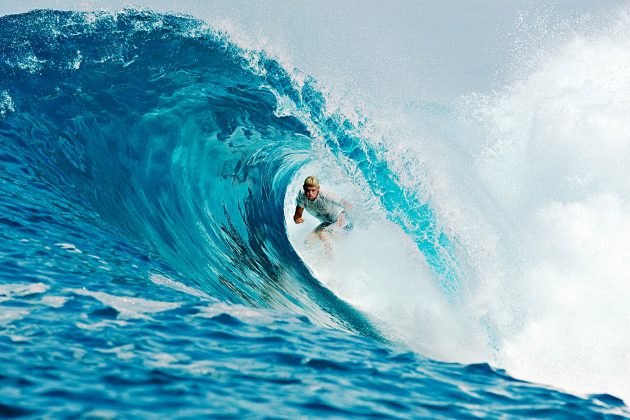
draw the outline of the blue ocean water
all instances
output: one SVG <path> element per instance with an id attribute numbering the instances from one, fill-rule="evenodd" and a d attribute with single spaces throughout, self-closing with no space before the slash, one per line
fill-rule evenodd
<path id="1" fill-rule="evenodd" d="M 430 270 L 446 299 L 456 305 L 461 287 L 460 245 L 442 229 L 428 198 L 406 187 L 387 159 L 384 149 L 361 138 L 362 124 L 328 110 L 325 96 L 312 78 L 299 79 L 272 56 L 238 47 L 226 35 L 193 18 L 127 9 L 118 13 L 39 11 L 0 18 L 0 236 L 0 328 L 0 415 L 44 417 L 190 417 L 194 416 L 311 417 L 625 417 L 630 415 L 622 399 L 605 393 L 579 396 L 515 378 L 485 362 L 469 364 L 432 360 L 389 338 L 378 322 L 324 286 L 292 247 L 285 224 L 285 195 L 304 166 L 314 163 L 316 148 L 325 148 L 352 177 L 361 179 L 391 222 L 398 225 L 424 255 Z"/>

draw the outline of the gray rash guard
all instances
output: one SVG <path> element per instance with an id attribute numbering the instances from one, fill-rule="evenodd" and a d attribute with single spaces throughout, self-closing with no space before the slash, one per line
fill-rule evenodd
<path id="1" fill-rule="evenodd" d="M 296 206 L 305 209 L 310 214 L 318 219 L 322 222 L 329 222 L 333 223 L 337 221 L 339 215 L 344 209 L 344 208 L 339 197 L 332 193 L 321 190 L 315 200 L 311 201 L 305 195 L 304 191 L 299 192 L 296 199 Z"/>

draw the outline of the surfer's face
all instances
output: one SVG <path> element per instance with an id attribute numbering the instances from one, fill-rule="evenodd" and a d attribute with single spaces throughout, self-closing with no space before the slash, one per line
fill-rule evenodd
<path id="1" fill-rule="evenodd" d="M 304 191 L 307 198 L 311 201 L 315 200 L 317 197 L 319 193 L 319 187 L 313 186 L 304 186 Z"/>

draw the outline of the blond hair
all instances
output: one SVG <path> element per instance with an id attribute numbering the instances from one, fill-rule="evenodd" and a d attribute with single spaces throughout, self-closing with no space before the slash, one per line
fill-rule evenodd
<path id="1" fill-rule="evenodd" d="M 316 176 L 308 176 L 305 180 L 303 186 L 305 187 L 310 186 L 314 186 L 319 188 L 319 182 Z"/>

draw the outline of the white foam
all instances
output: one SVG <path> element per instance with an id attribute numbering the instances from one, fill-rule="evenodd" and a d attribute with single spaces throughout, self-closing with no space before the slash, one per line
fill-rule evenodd
<path id="1" fill-rule="evenodd" d="M 125 327 L 129 323 L 122 320 L 103 320 L 96 322 L 91 323 L 81 322 L 76 322 L 75 325 L 79 328 L 87 330 L 101 330 L 105 328 L 112 327 Z"/>
<path id="2" fill-rule="evenodd" d="M 86 289 L 68 289 L 68 291 L 78 295 L 89 296 L 98 300 L 102 303 L 115 309 L 120 313 L 120 318 L 124 319 L 141 318 L 146 318 L 146 314 L 157 313 L 174 309 L 180 307 L 182 303 L 176 302 L 167 302 L 157 301 L 140 298 L 121 296 L 117 296 L 101 292 L 90 291 Z"/>
<path id="3" fill-rule="evenodd" d="M 10 338 L 12 342 L 19 343 L 23 343 L 27 342 L 31 340 L 31 338 L 26 336 L 17 335 L 11 334 L 13 335 L 9 335 L 9 339 Z"/>
<path id="4" fill-rule="evenodd" d="M 322 174 L 322 188 L 326 186 L 325 179 L 330 176 L 327 170 L 313 166 L 299 174 L 286 200 L 285 211 L 289 236 L 296 250 L 311 269 L 315 277 L 336 294 L 369 316 L 390 339 L 402 342 L 427 356 L 439 359 L 465 361 L 470 362 L 484 360 L 485 348 L 480 334 L 475 334 L 477 326 L 452 311 L 444 296 L 437 288 L 425 259 L 411 239 L 396 225 L 386 220 L 373 203 L 369 203 L 370 210 L 362 209 L 363 203 L 357 199 L 361 196 L 361 191 L 352 191 L 353 187 L 342 183 L 337 178 L 334 190 L 355 204 L 353 210 L 358 216 L 351 234 L 331 241 L 332 249 L 329 253 L 319 241 L 304 242 L 309 233 L 318 222 L 309 215 L 305 215 L 305 223 L 297 226 L 292 223 L 292 216 L 295 208 L 294 195 L 306 174 Z"/>
<path id="5" fill-rule="evenodd" d="M 139 355 L 135 352 L 135 344 L 127 344 L 119 346 L 105 349 L 97 349 L 97 351 L 104 353 L 112 353 L 116 355 L 116 357 L 122 360 L 129 360 L 134 358 Z"/>
<path id="6" fill-rule="evenodd" d="M 59 247 L 60 248 L 72 253 L 82 253 L 82 251 L 77 247 L 73 244 L 69 243 L 56 243 L 55 245 Z"/>
<path id="7" fill-rule="evenodd" d="M 22 308 L 18 308 L 6 307 L 2 306 L 0 313 L 0 324 L 5 326 L 13 322 L 22 318 L 30 313 L 30 310 Z"/>
<path id="8" fill-rule="evenodd" d="M 149 278 L 153 283 L 171 288 L 171 289 L 179 291 L 193 296 L 200 297 L 205 299 L 214 300 L 214 298 L 202 291 L 192 287 L 188 286 L 176 281 L 169 278 L 161 274 L 154 273 L 150 273 Z"/>
<path id="9" fill-rule="evenodd" d="M 37 294 L 37 295 L 45 293 L 51 286 L 41 283 L 9 283 L 0 285 L 0 303 L 13 300 L 20 297 Z M 24 317 L 33 310 L 30 308 L 14 308 L 3 306 L 0 312 L 0 324 L 9 324 Z M 42 304 L 53 307 L 61 307 L 65 303 L 66 298 L 58 296 L 53 296 L 43 295 L 39 301 Z M 30 302 L 34 303 L 35 301 Z"/>
<path id="10" fill-rule="evenodd" d="M 421 196 L 429 196 L 438 219 L 462 246 L 466 260 L 464 298 L 454 306 L 445 305 L 434 289 L 425 265 L 402 234 L 383 222 L 356 229 L 347 241 L 336 246 L 333 259 L 322 258 L 323 248 L 309 252 L 302 239 L 316 224 L 293 226 L 294 196 L 305 173 L 299 174 L 285 201 L 286 226 L 294 247 L 325 285 L 377 321 L 385 332 L 428 356 L 458 361 L 482 359 L 501 366 L 518 377 L 559 387 L 575 393 L 610 393 L 630 401 L 630 304 L 630 287 L 626 280 L 630 274 L 630 172 L 626 169 L 630 158 L 630 35 L 630 17 L 622 12 L 618 23 L 596 33 L 555 36 L 553 42 L 537 44 L 553 50 L 540 51 L 525 78 L 519 72 L 501 94 L 468 97 L 468 105 L 459 110 L 464 124 L 451 132 L 461 144 L 421 130 L 423 122 L 399 117 L 393 126 L 382 125 L 371 115 L 376 133 L 369 138 L 377 140 L 382 135 L 391 167 L 400 173 L 401 183 Z M 306 169 L 335 183 L 338 175 L 328 162 L 333 161 L 323 153 L 316 167 Z M 467 116 L 475 119 L 469 126 Z"/>
<path id="11" fill-rule="evenodd" d="M 39 294 L 43 293 L 49 289 L 49 286 L 43 283 L 9 283 L 5 284 L 0 284 L 0 302 L 3 301 L 9 300 L 15 297 L 28 295 L 35 294 Z"/>
<path id="12" fill-rule="evenodd" d="M 573 392 L 596 393 L 607 392 L 630 401 L 630 286 L 627 280 L 630 275 L 630 172 L 626 169 L 630 158 L 630 36 L 630 16 L 622 12 L 617 23 L 591 35 L 578 35 L 549 51 L 542 51 L 531 74 L 512 83 L 503 93 L 474 103 L 483 135 L 489 140 L 476 161 L 479 176 L 505 214 L 504 226 L 486 219 L 491 231 L 485 235 L 478 232 L 468 245 L 473 248 L 491 234 L 502 248 L 514 247 L 512 257 L 486 255 L 479 265 L 479 301 L 485 301 L 485 307 L 502 342 L 496 361 L 516 376 L 562 387 Z"/>
<path id="13" fill-rule="evenodd" d="M 79 70 L 83 59 L 84 58 L 80 50 L 77 50 L 77 55 L 73 61 L 72 61 L 68 64 L 69 68 L 75 70 Z"/>
<path id="14" fill-rule="evenodd" d="M 55 308 L 59 308 L 63 306 L 68 299 L 67 297 L 59 296 L 50 296 L 46 295 L 41 298 L 40 302 L 45 305 Z"/>
<path id="15" fill-rule="evenodd" d="M 253 308 L 241 305 L 220 303 L 205 306 L 196 316 L 207 318 L 211 318 L 223 314 L 228 314 L 251 323 L 264 324 L 270 323 L 273 319 L 273 315 L 269 311 L 261 309 Z"/>
<path id="16" fill-rule="evenodd" d="M 15 108 L 14 104 L 13 99 L 9 94 L 7 91 L 1 91 L 0 94 L 0 118 L 5 116 L 7 113 L 11 112 L 15 112 Z"/>

